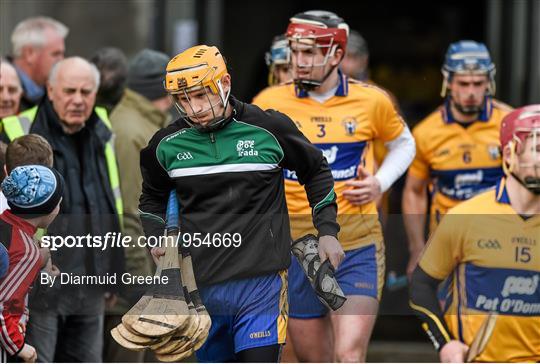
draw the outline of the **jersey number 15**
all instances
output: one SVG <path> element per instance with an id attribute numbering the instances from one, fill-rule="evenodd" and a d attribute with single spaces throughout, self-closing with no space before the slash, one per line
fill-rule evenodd
<path id="1" fill-rule="evenodd" d="M 531 258 L 530 249 L 529 247 L 521 247 L 517 246 L 519 247 L 515 247 L 515 261 L 518 262 L 526 263 L 530 262 Z"/>

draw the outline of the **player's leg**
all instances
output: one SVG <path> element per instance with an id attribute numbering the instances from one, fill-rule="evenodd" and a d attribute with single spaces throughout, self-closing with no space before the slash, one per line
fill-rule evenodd
<path id="1" fill-rule="evenodd" d="M 255 361 L 278 362 L 280 358 L 280 347 L 285 343 L 288 314 L 287 270 L 277 273 L 236 281 L 236 286 L 231 289 L 233 304 L 237 311 L 233 322 L 234 347 L 236 355 L 236 361 Z M 257 353 L 264 356 L 255 360 Z"/>
<path id="2" fill-rule="evenodd" d="M 379 244 L 370 245 L 346 252 L 346 256 L 336 273 L 336 278 L 347 297 L 347 301 L 339 310 L 332 312 L 331 317 L 335 340 L 334 349 L 334 360 L 342 362 L 356 362 L 365 361 L 370 337 L 377 317 L 378 307 L 384 279 L 384 246 L 381 239 Z"/>
<path id="3" fill-rule="evenodd" d="M 204 345 L 196 352 L 197 362 L 235 362 L 234 345 L 234 341 L 230 331 L 232 316 L 230 315 L 211 315 L 212 322 L 209 334 Z"/>
<path id="4" fill-rule="evenodd" d="M 334 360 L 338 362 L 365 362 L 369 341 L 376 320 L 378 308 L 378 302 L 374 297 L 360 296 L 347 296 L 347 300 L 343 306 L 337 311 L 331 314 L 332 323 L 335 339 L 334 350 L 335 356 Z"/>
<path id="5" fill-rule="evenodd" d="M 235 361 L 234 346 L 234 339 L 231 334 L 232 328 L 232 322 L 234 315 L 233 309 L 229 306 L 228 294 L 227 296 L 228 282 L 219 284 L 199 287 L 201 298 L 212 320 L 211 327 L 207 338 L 204 344 L 196 353 L 198 362 L 231 362 Z"/>
<path id="6" fill-rule="evenodd" d="M 315 318 L 289 318 L 288 334 L 296 356 L 299 362 L 332 362 L 333 342 L 332 331 L 329 316 Z"/>
<path id="7" fill-rule="evenodd" d="M 293 347 L 295 355 L 300 362 L 327 362 L 332 361 L 333 344 L 332 330 L 326 307 L 319 301 L 297 259 L 292 255 L 292 261 L 289 270 L 289 298 L 290 304 L 288 332 L 290 341 Z"/>

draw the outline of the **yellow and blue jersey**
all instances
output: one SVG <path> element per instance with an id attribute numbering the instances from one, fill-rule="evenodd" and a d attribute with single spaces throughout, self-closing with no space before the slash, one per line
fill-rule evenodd
<path id="1" fill-rule="evenodd" d="M 416 157 L 411 165 L 408 173 L 417 178 L 430 181 L 432 189 L 431 222 L 431 231 L 436 225 L 445 212 L 459 203 L 472 197 L 494 186 L 503 175 L 499 139 L 500 124 L 504 116 L 512 109 L 508 106 L 487 96 L 484 108 L 479 116 L 478 120 L 465 127 L 456 122 L 452 115 L 448 99 L 444 104 L 422 121 L 412 130 L 416 143 Z"/>
<path id="2" fill-rule="evenodd" d="M 487 362 L 540 361 L 540 215 L 525 217 L 518 215 L 511 206 L 504 178 L 496 187 L 456 206 L 444 217 L 431 238 L 419 263 L 420 267 L 428 274 L 437 279 L 452 278 L 451 293 L 445 309 L 445 322 L 454 337 L 470 345 L 489 312 L 497 312 L 498 316 L 493 333 L 485 349 L 476 360 Z"/>
<path id="3" fill-rule="evenodd" d="M 275 109 L 287 115 L 294 121 L 301 132 L 314 144 L 321 149 L 331 168 L 335 183 L 334 187 L 337 196 L 338 210 L 338 221 L 341 227 L 341 231 L 338 237 L 346 251 L 369 245 L 382 243 L 382 234 L 375 203 L 370 203 L 360 206 L 354 206 L 343 197 L 343 191 L 350 189 L 345 182 L 357 179 L 359 166 L 365 167 L 370 173 L 374 173 L 374 149 L 373 144 L 375 140 L 390 141 L 398 137 L 406 126 L 387 94 L 376 86 L 350 79 L 339 72 L 339 84 L 334 96 L 321 103 L 310 98 L 306 92 L 298 89 L 291 83 L 267 88 L 254 98 L 253 103 L 264 109 Z M 299 184 L 294 171 L 285 171 L 285 186 L 287 203 L 291 221 L 293 239 L 314 231 L 311 221 L 311 209 L 307 200 L 304 188 Z"/>

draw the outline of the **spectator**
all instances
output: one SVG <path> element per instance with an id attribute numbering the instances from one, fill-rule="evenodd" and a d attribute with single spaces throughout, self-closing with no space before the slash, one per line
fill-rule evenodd
<path id="1" fill-rule="evenodd" d="M 106 47 L 98 50 L 89 60 L 94 63 L 100 72 L 100 86 L 97 93 L 96 104 L 105 108 L 110 114 L 122 97 L 126 86 L 128 67 L 128 62 L 126 56 L 120 49 L 112 47 Z"/>
<path id="2" fill-rule="evenodd" d="M 46 139 L 39 135 L 35 134 L 28 134 L 14 139 L 7 147 L 5 153 L 5 169 L 6 175 L 10 174 L 12 170 L 16 167 L 30 164 L 47 166 L 48 167 L 53 167 L 53 152 L 51 146 Z"/>
<path id="3" fill-rule="evenodd" d="M 166 54 L 147 49 L 138 53 L 130 62 L 127 82 L 129 88 L 125 89 L 124 94 L 120 102 L 113 111 L 110 118 L 113 129 L 116 136 L 115 147 L 118 160 L 122 195 L 124 206 L 124 234 L 130 235 L 135 240 L 144 233 L 138 215 L 139 196 L 141 195 L 142 177 L 139 165 L 139 156 L 141 149 L 145 147 L 152 136 L 160 129 L 166 126 L 170 120 L 168 111 L 171 107 L 172 103 L 163 86 L 163 82 L 169 58 Z M 134 291 L 125 294 L 111 311 L 117 316 L 107 317 L 106 328 L 107 337 L 105 353 L 105 361 L 142 362 L 144 353 L 126 350 L 117 344 L 108 333 L 121 321 L 121 317 L 135 302 L 143 292 Z M 126 270 L 132 274 L 139 275 L 153 275 L 154 264 L 146 248 L 140 247 L 130 247 L 125 250 L 126 258 Z M 111 84 L 111 89 L 121 89 L 121 78 L 112 76 L 119 84 Z M 108 63 L 107 58 L 102 61 Z"/>
<path id="4" fill-rule="evenodd" d="M 0 164 L 2 179 L 10 173 L 15 167 L 32 164 L 43 165 L 51 168 L 53 165 L 53 152 L 48 142 L 41 136 L 34 134 L 30 134 L 17 138 L 8 145 L 0 141 Z M 9 208 L 7 201 L 0 190 L 0 213 Z"/>
<path id="5" fill-rule="evenodd" d="M 13 56 L 13 62 L 17 70 L 18 75 L 21 80 L 24 93 L 21 102 L 21 110 L 26 110 L 39 103 L 45 94 L 45 85 L 50 71 L 53 65 L 64 58 L 65 48 L 65 39 L 69 31 L 65 25 L 49 17 L 40 16 L 26 19 L 20 22 L 15 28 L 11 36 Z"/>
<path id="6" fill-rule="evenodd" d="M 54 153 L 54 166 L 66 179 L 66 191 L 60 209 L 61 215 L 48 229 L 48 235 L 69 236 L 104 235 L 108 232 L 118 232 L 120 225 L 118 213 L 122 211 L 121 199 L 114 193 L 119 193 L 116 163 L 111 143 L 112 133 L 108 127 L 107 116 L 103 109 L 93 108 L 99 83 L 99 73 L 94 65 L 79 57 L 73 57 L 58 62 L 51 71 L 48 84 L 48 96 L 33 112 L 33 121 L 29 131 L 43 136 L 52 146 Z M 56 285 L 51 288 L 42 285 L 38 295 L 33 295 L 30 300 L 30 306 L 33 310 L 32 320 L 29 324 L 28 341 L 35 345 L 40 361 L 83 361 L 102 362 L 103 334 L 103 318 L 105 303 L 106 285 Z M 78 276 L 105 276 L 121 272 L 123 268 L 123 255 L 121 249 L 71 248 L 62 247 L 52 253 L 55 262 L 61 271 Z M 108 295 L 111 302 L 115 296 Z"/>
<path id="7" fill-rule="evenodd" d="M 22 93 L 22 86 L 16 71 L 14 67 L 10 63 L 3 59 L 0 59 L 0 119 L 9 116 L 18 114 L 19 110 Z"/>
<path id="8" fill-rule="evenodd" d="M 43 166 L 33 165 L 16 167 L 3 182 L 1 186 L 6 195 L 10 208 L 0 215 L 0 233 L 2 237 L 0 244 L 9 254 L 9 268 L 4 278 L 0 279 L 0 328 L 3 332 L 0 336 L 0 357 L 4 363 L 8 359 L 13 360 L 17 357 L 26 362 L 36 362 L 36 349 L 25 340 L 25 332 L 24 328 L 28 319 L 28 311 L 26 305 L 26 296 L 41 267 L 49 263 L 50 255 L 47 255 L 47 260 L 40 259 L 40 252 L 33 238 L 37 228 L 46 228 L 57 216 L 64 189 L 63 179 L 58 172 Z"/>

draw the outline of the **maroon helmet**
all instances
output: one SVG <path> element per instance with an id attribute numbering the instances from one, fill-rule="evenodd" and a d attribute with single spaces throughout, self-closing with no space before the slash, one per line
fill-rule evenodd
<path id="1" fill-rule="evenodd" d="M 530 168 L 533 170 L 533 175 L 524 177 L 523 179 L 515 175 L 513 162 L 515 154 L 520 155 L 522 152 L 527 138 L 532 136 L 533 140 L 533 145 L 537 145 L 540 141 L 540 104 L 535 104 L 522 107 L 512 111 L 504 117 L 501 124 L 500 137 L 501 147 L 504 148 L 510 145 L 512 156 L 509 166 L 505 161 L 503 164 L 506 174 L 510 174 L 520 182 L 524 186 L 532 192 L 536 194 L 540 194 L 540 153 L 536 147 L 533 148 L 533 163 L 522 163 L 519 167 Z"/>

